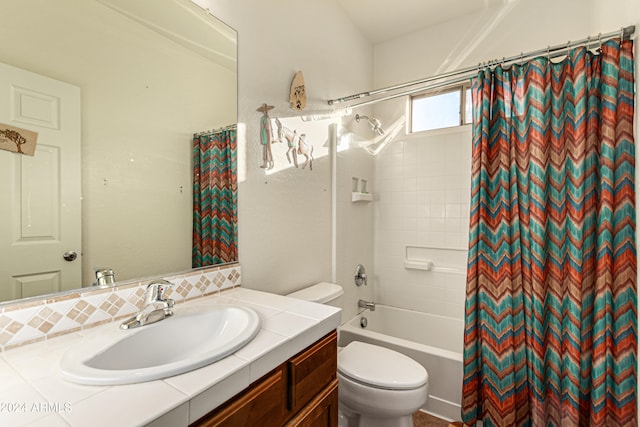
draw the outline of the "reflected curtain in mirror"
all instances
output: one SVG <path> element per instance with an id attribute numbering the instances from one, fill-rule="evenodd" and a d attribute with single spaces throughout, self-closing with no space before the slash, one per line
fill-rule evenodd
<path id="1" fill-rule="evenodd" d="M 603 44 L 598 55 L 582 47 L 572 50 L 562 62 L 552 63 L 542 56 L 522 65 L 482 70 L 473 82 L 473 160 L 470 238 L 467 285 L 462 421 L 470 425 L 481 419 L 485 426 L 626 426 L 637 425 L 636 355 L 637 319 L 635 216 L 634 78 L 633 42 L 612 40 Z"/>
<path id="2" fill-rule="evenodd" d="M 193 235 L 192 268 L 237 261 L 237 126 L 233 125 L 222 129 L 194 135 L 193 144 L 194 191 L 193 196 Z"/>

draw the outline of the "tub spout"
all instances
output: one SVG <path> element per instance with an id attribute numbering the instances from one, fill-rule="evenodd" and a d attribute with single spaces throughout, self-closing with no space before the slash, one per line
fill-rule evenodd
<path id="1" fill-rule="evenodd" d="M 361 308 L 368 309 L 372 311 L 375 311 L 375 304 L 372 300 L 371 302 L 361 299 L 359 299 L 358 302 L 358 307 Z"/>

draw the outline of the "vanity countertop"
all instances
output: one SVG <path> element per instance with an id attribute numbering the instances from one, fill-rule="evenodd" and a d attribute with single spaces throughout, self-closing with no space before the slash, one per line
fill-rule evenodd
<path id="1" fill-rule="evenodd" d="M 217 295 L 201 298 L 175 306 L 175 312 L 191 304 L 235 304 L 250 307 L 258 313 L 262 324 L 260 332 L 249 344 L 224 359 L 199 369 L 161 380 L 118 386 L 89 386 L 72 383 L 61 378 L 58 367 L 62 356 L 68 348 L 88 335 L 104 329 L 118 327 L 116 322 L 27 345 L 0 353 L 0 426 L 90 426 L 99 427 L 150 425 L 155 427 L 164 426 L 187 426 L 230 398 L 286 360 L 338 327 L 340 323 L 340 310 L 336 308 L 243 288 L 237 288 Z"/>

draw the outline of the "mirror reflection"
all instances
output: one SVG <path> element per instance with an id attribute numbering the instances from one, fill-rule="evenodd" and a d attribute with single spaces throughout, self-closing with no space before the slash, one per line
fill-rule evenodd
<path id="1" fill-rule="evenodd" d="M 0 302 L 88 286 L 96 281 L 96 271 L 104 283 L 185 270 L 192 267 L 193 187 L 192 147 L 194 134 L 235 124 L 237 120 L 236 32 L 188 0 L 99 0 L 77 2 L 73 0 L 5 0 L 0 3 L 0 13 L 5 18 L 0 29 L 0 87 L 0 124 L 38 133 L 35 156 L 28 156 L 3 149 L 7 139 L 0 138 L 0 219 Z"/>

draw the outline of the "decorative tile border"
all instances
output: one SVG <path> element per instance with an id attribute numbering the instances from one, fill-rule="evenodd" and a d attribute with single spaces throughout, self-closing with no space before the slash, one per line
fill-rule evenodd
<path id="1" fill-rule="evenodd" d="M 123 319 L 138 312 L 141 308 L 146 285 L 151 279 L 143 281 L 139 281 L 101 290 L 86 291 L 83 289 L 78 292 L 45 299 L 20 303 L 0 309 L 0 352 L 30 343 Z M 241 268 L 238 263 L 219 267 L 213 267 L 174 276 L 163 277 L 175 285 L 167 292 L 168 298 L 174 299 L 176 304 L 221 292 L 241 285 Z"/>

